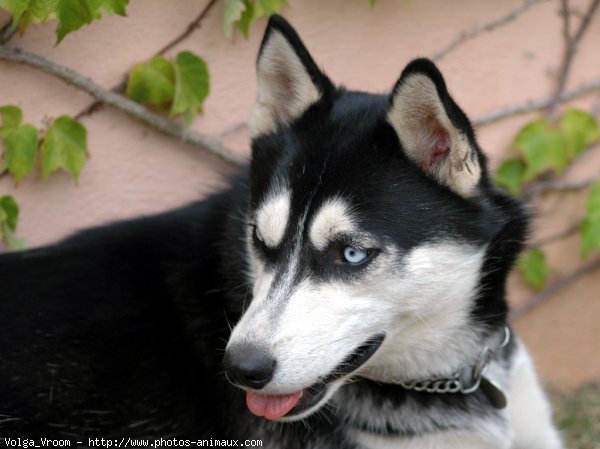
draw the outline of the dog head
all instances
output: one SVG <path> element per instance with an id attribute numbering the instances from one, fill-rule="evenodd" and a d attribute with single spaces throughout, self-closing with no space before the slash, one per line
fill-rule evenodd
<path id="1" fill-rule="evenodd" d="M 450 374 L 478 353 L 481 337 L 505 321 L 504 279 L 521 245 L 525 222 L 517 205 L 490 186 L 485 159 L 477 144 L 470 122 L 448 93 L 443 77 L 433 63 L 422 58 L 408 64 L 389 95 L 375 95 L 336 87 L 314 62 L 294 30 L 281 17 L 273 16 L 269 22 L 257 60 L 258 96 L 249 121 L 253 139 L 246 241 L 252 298 L 232 333 L 223 362 L 230 380 L 247 391 L 247 405 L 254 414 L 287 421 L 302 418 L 319 409 L 350 376 L 360 375 L 383 382 Z"/>

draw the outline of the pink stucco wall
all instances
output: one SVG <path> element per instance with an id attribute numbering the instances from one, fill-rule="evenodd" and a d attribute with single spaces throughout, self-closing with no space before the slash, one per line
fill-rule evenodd
<path id="1" fill-rule="evenodd" d="M 31 174 L 16 187 L 8 177 L 0 178 L 0 193 L 15 196 L 23 209 L 18 234 L 34 246 L 51 242 L 77 229 L 111 220 L 164 210 L 200 197 L 220 186 L 228 167 L 199 149 L 165 136 L 106 106 L 83 120 L 89 134 L 90 156 L 77 187 L 66 174 L 53 174 L 46 182 Z M 367 0 L 291 0 L 283 13 L 297 28 L 316 60 L 334 80 L 351 88 L 383 92 L 391 88 L 405 64 L 415 56 L 433 56 L 458 35 L 501 16 L 522 4 L 522 0 L 456 0 L 380 0 L 373 9 Z M 438 62 L 454 97 L 473 118 L 509 105 L 550 96 L 563 50 L 558 1 L 547 1 L 535 5 L 511 22 L 465 43 Z M 195 0 L 132 0 L 127 18 L 107 17 L 67 37 L 59 46 L 54 46 L 54 23 L 31 27 L 23 38 L 13 37 L 11 44 L 43 55 L 83 73 L 107 88 L 117 85 L 133 64 L 147 59 L 177 35 L 197 16 L 207 2 Z M 208 62 L 211 73 L 211 93 L 205 105 L 205 115 L 196 119 L 192 129 L 215 137 L 223 135 L 224 143 L 242 154 L 249 154 L 248 136 L 244 124 L 255 96 L 254 59 L 265 23 L 263 19 L 252 27 L 248 41 L 238 35 L 230 41 L 221 32 L 222 5 L 218 2 L 195 32 L 168 54 L 186 49 L 196 52 Z M 534 348 L 543 376 L 559 384 L 575 384 L 600 376 L 600 363 L 573 351 L 572 347 L 597 348 L 600 344 L 600 328 L 591 317 L 600 315 L 600 305 L 595 292 L 600 284 L 599 273 L 591 274 L 515 324 Z M 16 104 L 23 109 L 26 121 L 41 127 L 50 118 L 65 114 L 75 115 L 92 101 L 87 95 L 31 68 L 0 62 L 0 104 Z M 600 78 L 600 21 L 596 17 L 580 47 L 567 86 L 572 87 Z M 479 128 L 480 143 L 491 157 L 493 166 L 503 157 L 518 128 L 536 114 L 527 114 Z M 566 212 L 543 213 L 536 228 L 540 235 L 560 227 L 583 202 L 582 195 L 568 195 L 559 202 Z M 577 239 L 550 246 L 551 261 L 559 268 L 578 263 Z M 598 157 L 579 169 L 583 175 L 600 173 L 600 161 Z M 515 303 L 528 294 L 515 278 L 511 284 Z M 578 100 L 575 104 L 588 109 L 600 100 L 597 93 Z M 7 15 L 0 13 L 0 23 L 6 22 Z M 576 2 L 582 9 L 588 2 Z"/>

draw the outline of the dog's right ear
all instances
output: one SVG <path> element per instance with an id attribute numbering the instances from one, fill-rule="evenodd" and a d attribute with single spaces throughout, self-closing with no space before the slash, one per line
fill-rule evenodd
<path id="1" fill-rule="evenodd" d="M 269 20 L 257 59 L 257 99 L 249 120 L 249 126 L 252 137 L 274 132 L 279 124 L 289 124 L 304 113 L 311 106 L 333 89 L 331 82 L 319 69 L 295 31 L 285 19 L 277 15 L 273 15 Z"/>

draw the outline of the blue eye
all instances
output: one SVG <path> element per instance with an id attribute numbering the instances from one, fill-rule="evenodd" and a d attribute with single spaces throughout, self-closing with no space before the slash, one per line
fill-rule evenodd
<path id="1" fill-rule="evenodd" d="M 344 247 L 343 253 L 344 261 L 351 264 L 359 264 L 367 260 L 369 253 L 368 251 L 363 249 L 352 247 Z"/>

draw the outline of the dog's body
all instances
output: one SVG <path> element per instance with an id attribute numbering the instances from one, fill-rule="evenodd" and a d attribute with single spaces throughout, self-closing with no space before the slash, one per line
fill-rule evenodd
<path id="1" fill-rule="evenodd" d="M 408 65 L 390 96 L 351 92 L 334 87 L 317 67 L 293 30 L 279 16 L 271 20 L 258 58 L 258 101 L 251 117 L 253 151 L 249 177 L 240 176 L 229 189 L 181 210 L 83 232 L 55 246 L 0 256 L 0 348 L 0 435 L 30 437 L 125 437 L 263 440 L 263 447 L 276 449 L 493 448 L 561 448 L 561 443 L 551 423 L 550 412 L 522 343 L 506 328 L 505 280 L 526 233 L 526 220 L 518 204 L 493 188 L 467 118 L 450 97 L 440 74 L 430 61 L 418 60 Z"/>

